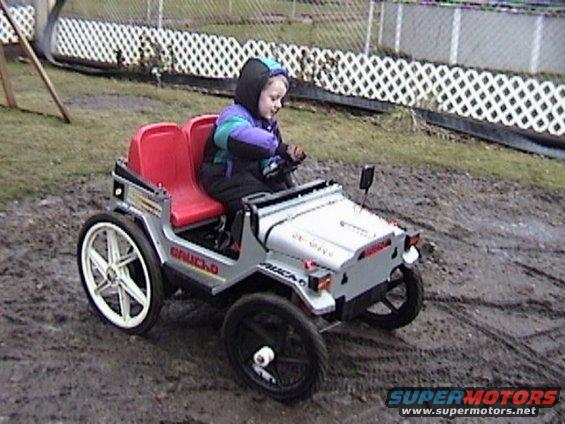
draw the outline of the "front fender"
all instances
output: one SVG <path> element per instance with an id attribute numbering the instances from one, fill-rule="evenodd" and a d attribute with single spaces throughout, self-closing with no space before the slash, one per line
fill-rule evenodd
<path id="1" fill-rule="evenodd" d="M 311 312 L 313 314 L 318 316 L 333 312 L 336 308 L 336 304 L 332 294 L 327 291 L 316 292 L 307 287 L 308 275 L 301 270 L 286 263 L 275 259 L 268 259 L 257 266 L 258 271 L 262 274 L 279 282 L 291 288 L 296 295 L 301 299 Z"/>

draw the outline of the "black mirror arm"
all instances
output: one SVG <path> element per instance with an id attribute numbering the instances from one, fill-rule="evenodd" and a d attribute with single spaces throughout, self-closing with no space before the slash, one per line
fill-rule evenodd
<path id="1" fill-rule="evenodd" d="M 374 165 L 370 164 L 363 165 L 359 187 L 359 188 L 365 191 L 361 204 L 362 209 L 363 208 L 367 198 L 369 190 L 373 182 L 374 176 Z"/>

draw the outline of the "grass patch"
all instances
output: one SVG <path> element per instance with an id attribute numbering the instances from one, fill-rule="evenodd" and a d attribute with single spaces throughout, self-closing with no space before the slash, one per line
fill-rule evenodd
<path id="1" fill-rule="evenodd" d="M 347 113 L 331 111 L 325 113 L 291 110 L 285 112 L 284 128 L 291 140 L 300 139 L 301 134 L 308 152 L 318 159 L 338 159 L 349 162 L 367 162 L 405 165 L 417 168 L 426 166 L 457 171 L 483 177 L 491 177 L 518 181 L 525 184 L 552 189 L 565 189 L 565 162 L 524 153 L 469 138 L 459 141 L 459 137 L 446 138 L 428 135 L 421 131 L 414 130 L 406 122 L 406 116 L 392 120 L 386 115 L 373 119 L 354 117 Z M 304 139 L 304 133 L 309 136 Z"/>
<path id="2" fill-rule="evenodd" d="M 63 100 L 68 104 L 73 123 L 68 126 L 56 118 L 57 109 L 30 65 L 10 61 L 8 65 L 18 105 L 22 108 L 52 115 L 46 116 L 0 107 L 0 179 L 0 206 L 11 200 L 25 195 L 58 192 L 58 183 L 82 176 L 109 172 L 116 158 L 126 153 L 130 137 L 136 128 L 147 123 L 163 121 L 184 122 L 191 116 L 219 111 L 222 107 L 230 103 L 231 99 L 171 88 L 159 89 L 151 85 L 84 75 L 47 67 L 48 73 Z M 283 111 L 280 118 L 286 142 L 303 145 L 311 157 L 318 159 L 337 159 L 349 162 L 368 162 L 405 165 L 416 167 L 430 166 L 478 175 L 514 180 L 527 184 L 554 189 L 565 189 L 565 162 L 543 158 L 475 141 L 459 142 L 431 136 L 393 125 L 322 107 L 319 111 L 290 108 Z M 95 105 L 90 109 L 81 102 L 79 107 L 71 101 L 85 96 L 115 98 L 117 104 Z M 141 102 L 146 98 L 153 100 L 148 107 L 123 108 L 119 102 L 120 96 L 133 96 Z"/>

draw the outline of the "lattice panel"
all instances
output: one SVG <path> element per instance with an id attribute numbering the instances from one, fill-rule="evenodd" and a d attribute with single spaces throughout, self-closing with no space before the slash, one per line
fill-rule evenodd
<path id="1" fill-rule="evenodd" d="M 26 38 L 31 40 L 34 36 L 35 20 L 35 10 L 33 6 L 9 6 L 10 13 L 16 22 L 20 29 L 25 34 Z M 0 42 L 3 44 L 18 43 L 18 38 L 2 12 L 0 12 Z"/>
<path id="2" fill-rule="evenodd" d="M 121 51 L 124 64 L 130 65 L 135 63 L 139 60 L 142 40 L 148 35 L 151 29 L 147 27 L 127 25 L 70 18 L 65 18 L 60 20 L 56 28 L 56 36 L 58 53 L 65 56 L 103 63 L 116 63 L 118 51 Z"/>
<path id="3" fill-rule="evenodd" d="M 362 97 L 413 107 L 436 110 L 474 119 L 561 136 L 565 135 L 565 86 L 551 81 L 540 81 L 536 79 L 442 65 L 437 65 L 387 57 L 382 57 L 315 49 L 310 49 L 308 56 L 311 62 L 316 64 L 320 74 L 312 80 L 321 87 L 337 94 Z"/>
<path id="4" fill-rule="evenodd" d="M 58 53 L 70 57 L 108 63 L 116 63 L 116 50 L 121 49 L 125 64 L 134 64 L 139 60 L 141 44 L 151 40 L 160 42 L 169 58 L 173 57 L 173 68 L 175 72 L 210 78 L 235 78 L 246 59 L 253 56 L 273 56 L 288 68 L 292 76 L 312 83 L 335 94 L 360 97 L 412 107 L 424 108 L 489 122 L 560 136 L 565 135 L 565 86 L 551 81 L 540 81 L 536 79 L 427 63 L 305 46 L 278 44 L 257 40 L 251 40 L 242 45 L 234 38 L 182 31 L 69 18 L 62 18 L 58 26 L 57 39 Z"/>
<path id="5" fill-rule="evenodd" d="M 204 34 L 164 30 L 164 37 L 169 43 L 164 45 L 172 45 L 175 59 L 174 68 L 175 72 L 212 78 L 235 78 L 239 74 L 239 70 L 243 64 L 245 59 L 242 53 L 242 48 L 240 44 L 235 38 Z M 204 51 L 205 56 L 201 55 Z"/>

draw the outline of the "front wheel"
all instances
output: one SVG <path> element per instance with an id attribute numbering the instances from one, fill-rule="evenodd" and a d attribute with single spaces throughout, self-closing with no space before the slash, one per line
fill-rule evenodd
<path id="1" fill-rule="evenodd" d="M 405 326 L 414 320 L 421 310 L 423 302 L 423 284 L 421 276 L 417 270 L 412 269 L 402 266 L 395 270 L 391 276 L 390 281 L 386 282 L 387 288 L 381 299 L 366 310 L 362 315 L 362 319 L 372 326 L 379 328 L 390 330 Z"/>
<path id="2" fill-rule="evenodd" d="M 314 325 L 299 308 L 285 299 L 271 294 L 257 293 L 242 297 L 230 309 L 225 317 L 222 332 L 228 358 L 237 375 L 249 386 L 277 400 L 284 402 L 293 402 L 308 398 L 324 379 L 327 367 L 328 357 L 327 350 L 322 337 Z"/>
<path id="3" fill-rule="evenodd" d="M 130 334 L 142 334 L 150 329 L 158 317 L 163 301 L 163 288 L 159 262 L 145 235 L 133 222 L 116 213 L 100 213 L 87 220 L 80 232 L 77 248 L 77 261 L 82 284 L 90 304 L 102 320 Z"/>

